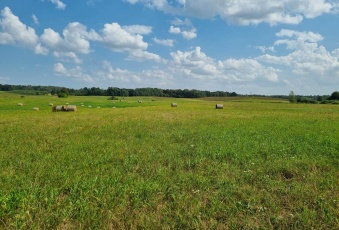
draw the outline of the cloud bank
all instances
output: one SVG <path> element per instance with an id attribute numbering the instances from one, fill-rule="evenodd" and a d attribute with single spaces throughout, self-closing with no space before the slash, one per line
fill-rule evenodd
<path id="1" fill-rule="evenodd" d="M 177 15 L 181 15 L 206 19 L 209 18 L 219 17 L 228 22 L 241 25 L 267 23 L 271 25 L 282 24 L 298 24 L 305 18 L 313 18 L 337 10 L 337 3 L 331 1 L 319 0 L 244 0 L 240 1 L 228 0 L 178 0 L 174 1 L 160 0 L 125 0 L 131 4 L 142 4 L 147 7 L 159 10 L 167 13 L 171 13 Z"/>

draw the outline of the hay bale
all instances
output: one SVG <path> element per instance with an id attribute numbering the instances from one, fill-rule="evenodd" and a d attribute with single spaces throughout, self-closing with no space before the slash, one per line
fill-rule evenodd
<path id="1" fill-rule="evenodd" d="M 33 107 L 33 110 L 38 111 L 40 109 L 37 107 Z"/>
<path id="2" fill-rule="evenodd" d="M 76 112 L 77 110 L 77 106 L 75 105 L 67 105 L 65 109 L 65 111 L 72 111 Z"/>
<path id="3" fill-rule="evenodd" d="M 19 103 L 16 105 L 20 106 L 23 106 L 23 103 Z"/>
<path id="4" fill-rule="evenodd" d="M 53 103 L 49 103 L 49 106 L 53 106 Z"/>
<path id="5" fill-rule="evenodd" d="M 223 109 L 223 104 L 216 104 L 216 107 L 214 108 L 219 109 Z"/>
<path id="6" fill-rule="evenodd" d="M 61 105 L 57 106 L 53 106 L 52 109 L 53 112 L 68 111 L 77 111 L 77 106 L 75 105 Z"/>
<path id="7" fill-rule="evenodd" d="M 58 106 L 54 106 L 52 107 L 52 111 L 55 112 L 64 111 L 64 106 L 60 105 Z"/>
<path id="8" fill-rule="evenodd" d="M 171 107 L 177 107 L 177 103 L 171 103 Z"/>

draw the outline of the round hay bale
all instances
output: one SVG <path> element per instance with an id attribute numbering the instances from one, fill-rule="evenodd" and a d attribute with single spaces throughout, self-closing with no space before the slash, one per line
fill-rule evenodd
<path id="1" fill-rule="evenodd" d="M 55 112 L 64 111 L 64 110 L 63 106 L 59 105 L 60 106 L 54 106 L 52 107 L 52 111 Z"/>
<path id="2" fill-rule="evenodd" d="M 177 103 L 171 103 L 171 107 L 177 107 Z"/>
<path id="3" fill-rule="evenodd" d="M 67 111 L 75 111 L 76 113 L 77 109 L 77 106 L 75 105 L 67 105 L 66 110 Z"/>
<path id="4" fill-rule="evenodd" d="M 214 108 L 219 109 L 223 109 L 223 104 L 216 104 L 216 107 Z"/>
<path id="5" fill-rule="evenodd" d="M 37 107 L 33 107 L 33 110 L 38 111 L 40 109 Z"/>
<path id="6" fill-rule="evenodd" d="M 20 106 L 23 106 L 23 103 L 19 103 L 16 105 Z"/>

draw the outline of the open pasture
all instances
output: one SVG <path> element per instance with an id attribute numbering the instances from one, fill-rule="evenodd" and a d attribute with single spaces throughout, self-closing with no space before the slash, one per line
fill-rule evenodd
<path id="1" fill-rule="evenodd" d="M 111 101 L 104 97 L 71 97 L 62 99 L 51 96 L 24 96 L 0 92 L 0 229 L 185 229 L 338 229 L 339 222 L 339 105 L 291 104 L 278 99 L 240 98 L 186 99 L 134 97 Z M 67 103 L 77 105 L 78 112 L 52 112 L 50 104 L 59 105 Z M 215 103 L 222 103 L 225 109 L 215 110 Z M 170 107 L 171 102 L 176 102 L 178 107 Z M 40 111 L 33 111 L 32 107 L 38 107 Z"/>

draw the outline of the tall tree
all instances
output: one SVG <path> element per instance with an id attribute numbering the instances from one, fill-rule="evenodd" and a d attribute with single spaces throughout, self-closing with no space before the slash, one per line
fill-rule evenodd
<path id="1" fill-rule="evenodd" d="M 333 92 L 329 98 L 329 100 L 339 100 L 339 91 L 334 91 L 336 92 Z"/>
<path id="2" fill-rule="evenodd" d="M 288 98 L 290 102 L 291 103 L 295 103 L 296 102 L 296 98 L 294 92 L 292 91 L 291 90 Z"/>

